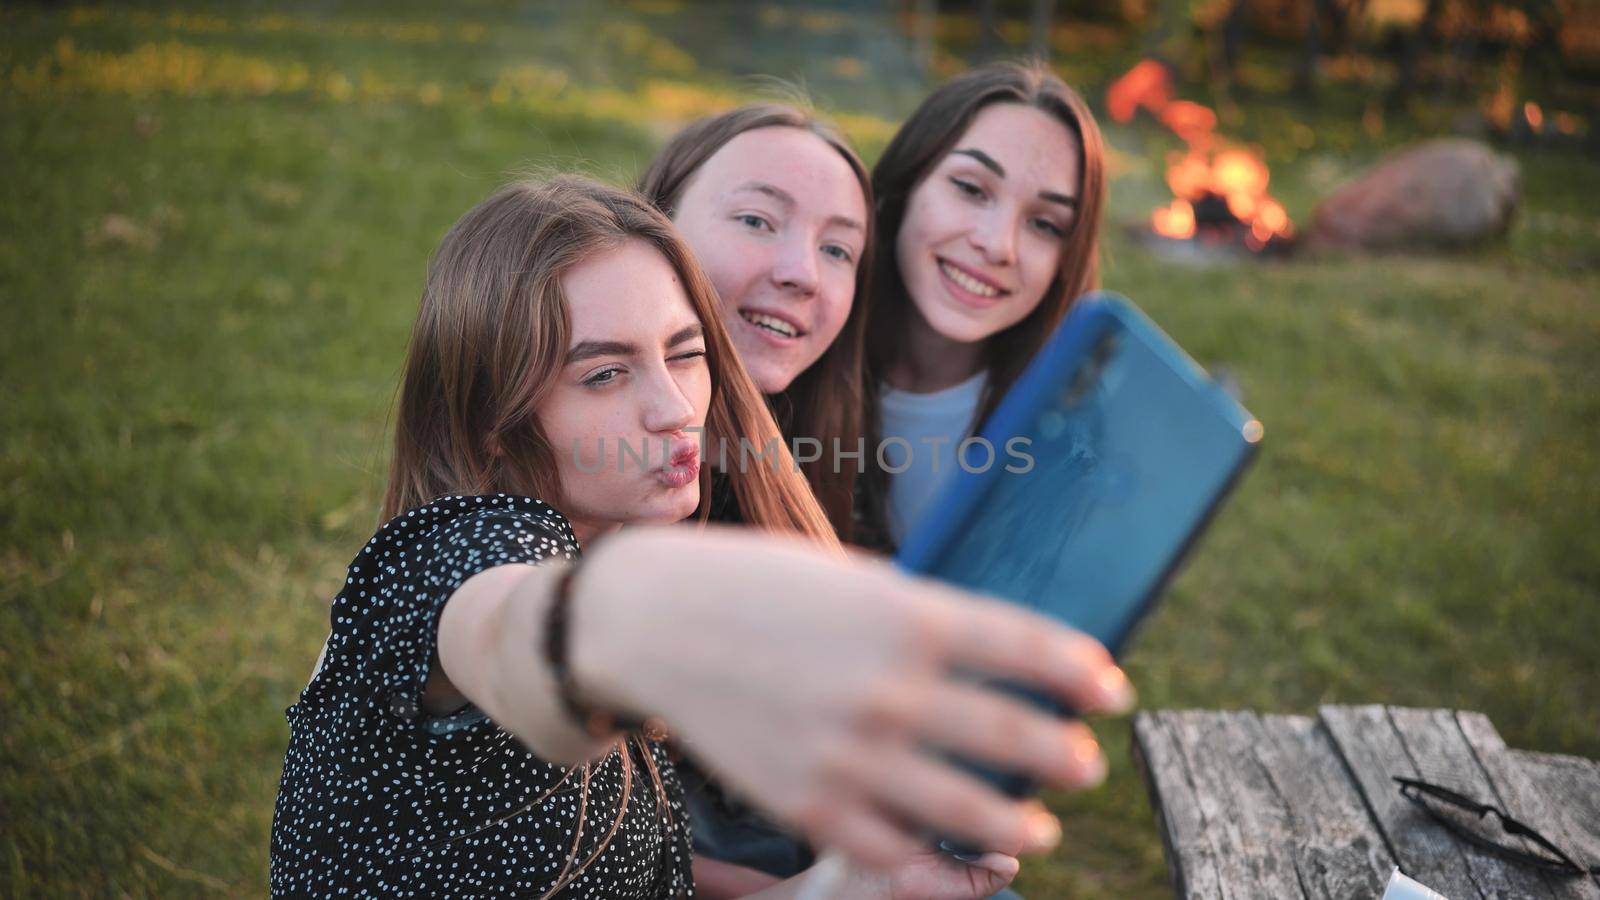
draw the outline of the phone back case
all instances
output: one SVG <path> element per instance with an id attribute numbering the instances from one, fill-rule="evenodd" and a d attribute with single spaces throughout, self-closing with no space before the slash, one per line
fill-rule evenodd
<path id="1" fill-rule="evenodd" d="M 979 434 L 995 451 L 993 464 L 978 470 L 990 455 L 979 445 L 965 455 L 972 468 L 955 474 L 927 516 L 909 534 L 896 559 L 903 567 L 1042 611 L 1093 636 L 1117 652 L 1254 453 L 1262 426 L 1130 302 L 1114 294 L 1098 293 L 1082 297 Z M 1009 440 L 1025 437 L 1032 466 L 1005 451 Z"/>

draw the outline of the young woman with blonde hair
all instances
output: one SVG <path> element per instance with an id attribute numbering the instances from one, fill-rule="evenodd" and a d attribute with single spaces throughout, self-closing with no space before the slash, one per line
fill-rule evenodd
<path id="1" fill-rule="evenodd" d="M 274 894 L 668 897 L 694 890 L 688 836 L 675 769 L 645 719 L 661 718 L 706 766 L 806 835 L 864 865 L 842 889 L 852 896 L 894 896 L 925 827 L 1011 852 L 1053 843 L 1054 821 L 985 789 L 942 761 L 941 748 L 1075 786 L 1098 778 L 1105 764 L 1088 730 L 1039 715 L 956 674 L 971 671 L 1037 683 L 1084 709 L 1124 709 L 1132 698 L 1125 679 L 1097 643 L 1025 613 L 844 558 L 827 520 L 788 459 L 727 472 L 753 530 L 653 528 L 704 513 L 708 488 L 695 434 L 765 441 L 778 430 L 719 322 L 711 287 L 668 222 L 638 198 L 579 178 L 504 188 L 461 218 L 435 253 L 407 357 L 383 525 L 355 558 L 331 611 L 331 632 L 312 680 L 288 713 L 291 735 L 272 830 L 271 881 Z M 1005 854 L 992 854 L 964 892 L 946 875 L 932 895 L 980 896 L 1016 870 Z M 769 896 L 790 896 L 817 877 L 809 873 L 771 888 Z"/>

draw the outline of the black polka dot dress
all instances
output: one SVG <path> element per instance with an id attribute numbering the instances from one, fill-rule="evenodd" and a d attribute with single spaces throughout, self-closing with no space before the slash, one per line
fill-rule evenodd
<path id="1" fill-rule="evenodd" d="M 451 594 L 470 577 L 498 565 L 575 558 L 580 549 L 567 521 L 547 504 L 526 497 L 500 496 L 444 497 L 385 523 L 354 560 L 331 610 L 332 627 L 322 666 L 287 714 L 291 733 L 272 828 L 270 876 L 274 896 L 480 897 L 485 896 L 645 898 L 692 896 L 690 837 L 678 779 L 661 747 L 637 737 L 584 769 L 567 769 L 543 761 L 473 708 L 439 718 L 421 712 L 421 695 L 435 651 L 440 611 Z"/>

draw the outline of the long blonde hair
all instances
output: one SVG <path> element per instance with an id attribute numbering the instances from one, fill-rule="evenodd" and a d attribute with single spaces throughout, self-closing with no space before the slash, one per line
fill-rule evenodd
<path id="1" fill-rule="evenodd" d="M 740 363 L 721 319 L 711 284 L 667 218 L 640 197 L 584 178 L 566 175 L 543 182 L 519 182 L 504 187 L 469 211 L 447 232 L 432 259 L 407 355 L 397 406 L 394 445 L 383 508 L 384 520 L 446 494 L 514 493 L 543 499 L 559 511 L 565 505 L 553 448 L 542 433 L 536 413 L 562 368 L 571 331 L 561 278 L 571 267 L 633 239 L 646 241 L 671 263 L 702 326 L 713 390 L 706 425 L 707 439 L 737 444 L 743 438 L 772 451 L 754 466 L 729 466 L 728 475 L 745 521 L 759 528 L 796 535 L 842 553 L 833 528 L 796 467 L 761 394 Z M 627 814 L 633 771 L 628 744 L 632 740 L 655 785 L 659 810 L 672 825 L 661 779 L 644 736 L 619 740 L 623 787 L 617 817 L 592 854 L 577 863 L 590 796 L 591 766 L 582 767 L 580 811 L 571 853 L 546 897 L 568 885 L 605 851 Z M 709 512 L 710 475 L 702 470 L 700 516 Z"/>

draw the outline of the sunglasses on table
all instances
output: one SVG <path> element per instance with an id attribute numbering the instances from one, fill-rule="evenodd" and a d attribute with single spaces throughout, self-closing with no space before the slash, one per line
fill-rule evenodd
<path id="1" fill-rule="evenodd" d="M 1600 875 L 1600 866 L 1584 867 L 1535 829 L 1515 819 L 1498 807 L 1480 802 L 1447 788 L 1420 780 L 1392 775 L 1402 795 L 1456 835 L 1478 846 L 1511 860 L 1548 871 L 1569 876 Z M 1492 813 L 1503 834 L 1524 838 L 1547 852 L 1543 854 L 1508 845 L 1483 832 L 1487 825 L 1484 821 Z M 1479 821 L 1478 828 L 1462 822 L 1459 817 L 1447 814 L 1441 807 L 1458 809 L 1476 816 Z"/>

